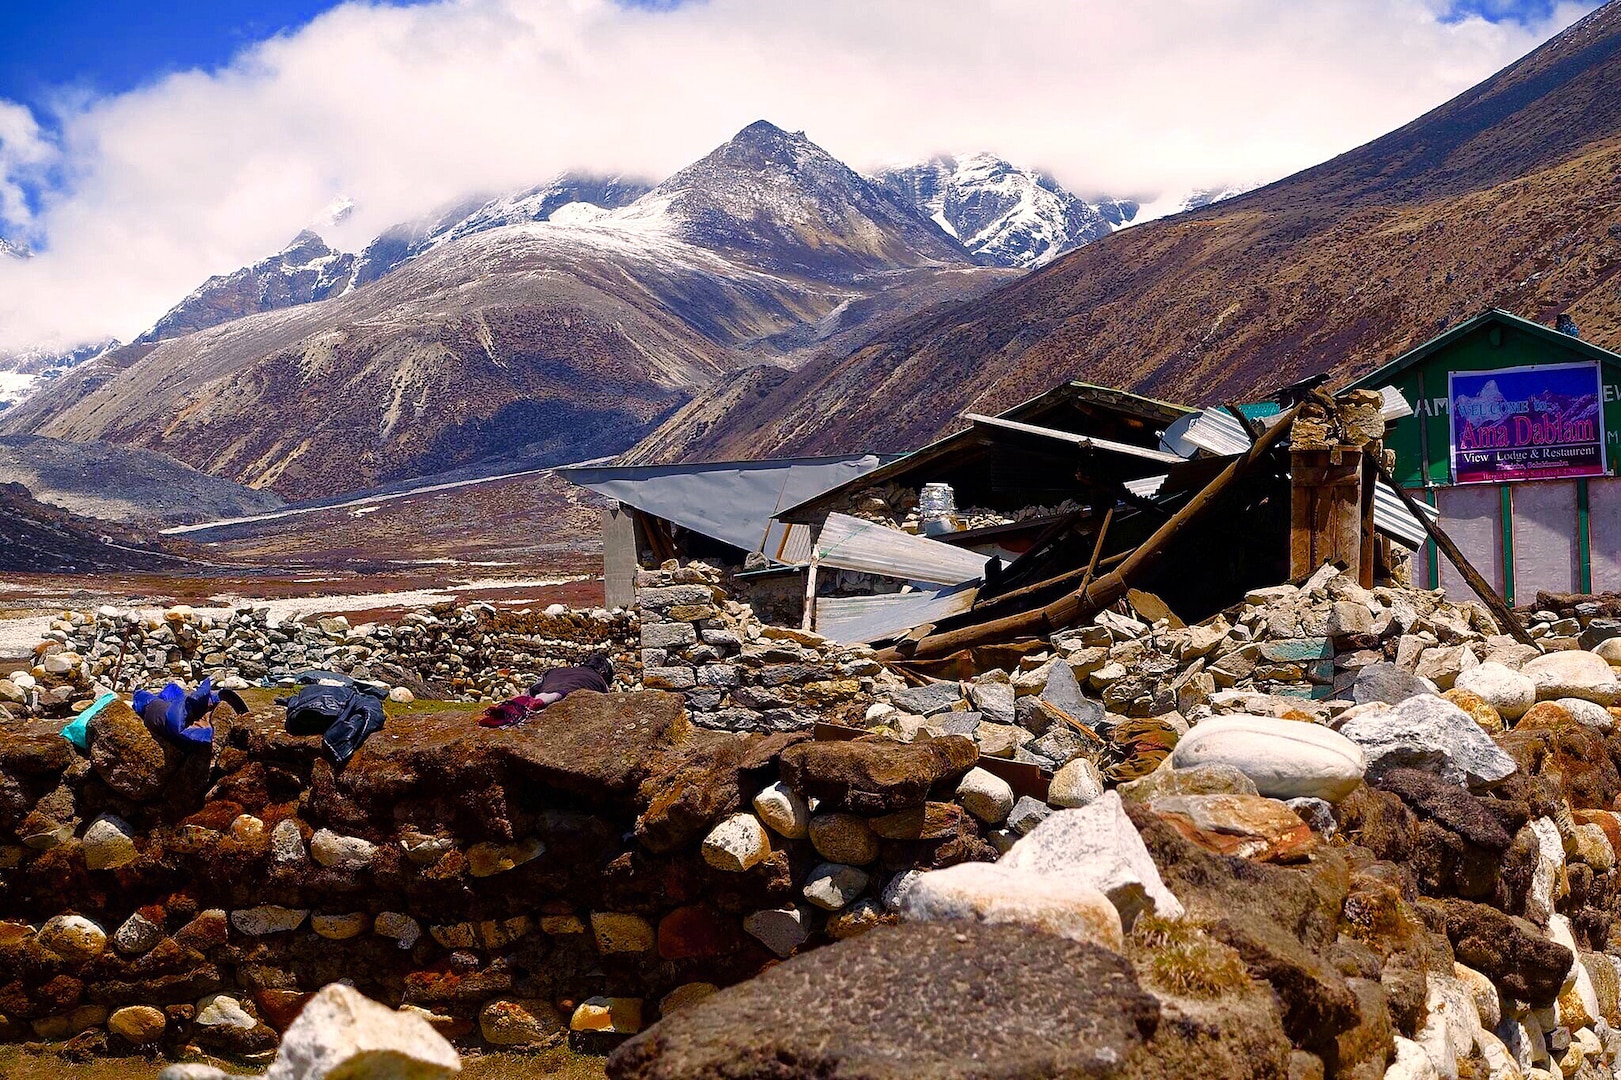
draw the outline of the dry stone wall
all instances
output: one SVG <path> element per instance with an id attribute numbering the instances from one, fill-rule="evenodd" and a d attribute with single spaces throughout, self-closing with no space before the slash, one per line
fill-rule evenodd
<path id="1" fill-rule="evenodd" d="M 817 720 L 860 721 L 879 687 L 903 685 L 874 659 L 872 649 L 836 645 L 815 634 L 760 622 L 750 607 L 729 596 L 718 570 L 696 562 L 683 567 L 671 562 L 659 570 L 639 572 L 636 583 L 643 687 L 682 693 L 696 723 L 704 727 L 737 731 L 808 730 Z"/>
<path id="2" fill-rule="evenodd" d="M 0 679 L 0 708 L 21 714 L 57 715 L 109 688 L 116 671 L 120 690 L 178 680 L 191 685 L 208 676 L 224 687 L 288 684 L 298 672 L 321 668 L 404 688 L 415 696 L 451 699 L 503 699 L 524 689 L 547 667 L 578 662 L 595 649 L 608 649 L 633 685 L 637 666 L 635 615 L 622 611 L 570 611 L 557 604 L 540 612 L 505 612 L 486 604 L 458 606 L 448 603 L 407 613 L 397 623 L 369 622 L 353 625 L 343 616 L 273 622 L 264 608 L 243 608 L 224 616 L 201 614 L 186 606 L 171 607 L 157 619 L 107 606 L 92 612 L 63 611 L 34 652 L 33 666 Z"/>

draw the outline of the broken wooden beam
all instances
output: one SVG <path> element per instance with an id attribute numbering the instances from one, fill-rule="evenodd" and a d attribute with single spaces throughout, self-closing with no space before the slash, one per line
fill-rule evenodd
<path id="1" fill-rule="evenodd" d="M 1104 609 L 1125 595 L 1131 579 L 1158 564 L 1173 537 L 1217 502 L 1286 436 L 1301 406 L 1297 405 L 1258 438 L 1246 452 L 1236 457 L 1193 498 L 1123 559 L 1117 568 L 1043 607 L 930 636 L 918 641 L 910 658 L 927 659 L 992 642 L 1039 636 L 1072 626 L 1088 615 Z M 902 659 L 902 654 L 891 649 L 879 658 Z"/>

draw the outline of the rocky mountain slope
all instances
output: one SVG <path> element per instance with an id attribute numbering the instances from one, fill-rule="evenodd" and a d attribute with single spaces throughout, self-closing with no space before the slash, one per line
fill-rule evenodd
<path id="1" fill-rule="evenodd" d="M 34 499 L 76 514 L 119 523 L 137 523 L 148 526 L 179 524 L 266 512 L 283 506 L 283 501 L 272 492 L 252 489 L 196 471 L 159 452 L 96 442 L 74 442 L 30 436 L 0 436 L 0 483 L 23 484 Z"/>
<path id="2" fill-rule="evenodd" d="M 1069 192 L 1047 175 L 1015 166 L 986 152 L 959 158 L 941 156 L 919 164 L 884 170 L 875 177 L 876 182 L 930 217 L 984 264 L 1028 269 L 1043 265 L 1064 253 L 1106 235 L 1132 221 L 1138 209 L 1136 202 L 1105 199 L 1091 205 Z"/>
<path id="3" fill-rule="evenodd" d="M 79 572 L 175 570 L 194 565 L 188 558 L 158 548 L 145 536 L 123 526 L 87 519 L 37 501 L 22 484 L 0 482 L 0 572 Z"/>
<path id="4" fill-rule="evenodd" d="M 160 450 L 206 472 L 301 499 L 360 489 L 524 450 L 529 464 L 548 464 L 620 452 L 725 372 L 764 360 L 788 361 L 816 346 L 847 351 L 899 318 L 940 307 L 1008 280 L 1008 271 L 976 266 L 966 251 L 913 209 L 864 180 L 810 142 L 761 122 L 619 211 L 588 210 L 577 198 L 546 220 L 494 223 L 544 209 L 545 197 L 522 206 L 487 204 L 456 219 L 490 223 L 433 243 L 374 281 L 324 300 L 245 316 L 174 338 L 118 349 L 5 414 L 0 429 L 76 440 L 97 439 Z"/>
<path id="5" fill-rule="evenodd" d="M 1072 377 L 1194 402 L 1243 398 L 1308 373 L 1329 370 L 1339 379 L 1365 371 L 1491 304 L 1543 321 L 1567 312 L 1598 345 L 1621 347 L 1621 300 L 1611 278 L 1621 263 L 1621 211 L 1614 180 L 1621 167 L 1621 6 L 1611 3 L 1496 75 L 1404 127 L 1322 165 L 1227 201 L 1107 236 L 976 302 L 910 319 L 846 357 L 826 357 L 785 378 L 774 391 L 690 431 L 665 430 L 655 437 L 665 453 L 707 458 L 753 454 L 899 449 L 914 446 L 952 426 L 961 411 L 995 412 Z"/>
<path id="6" fill-rule="evenodd" d="M 317 233 L 308 230 L 302 231 L 278 254 L 230 274 L 213 277 L 159 319 L 152 328 L 135 340 L 141 344 L 159 342 L 247 315 L 321 300 L 341 293 L 354 281 L 356 256 L 331 249 Z"/>

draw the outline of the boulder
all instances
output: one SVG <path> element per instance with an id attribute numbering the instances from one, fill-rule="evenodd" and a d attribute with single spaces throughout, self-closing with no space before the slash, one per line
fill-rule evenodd
<path id="1" fill-rule="evenodd" d="M 1605 706 L 1615 704 L 1621 692 L 1615 673 L 1604 659 L 1596 654 L 1580 650 L 1563 650 L 1547 653 L 1529 660 L 1522 669 L 1522 673 L 1533 680 L 1539 701 L 1571 697 L 1584 699 Z"/>
<path id="2" fill-rule="evenodd" d="M 869 881 L 869 875 L 858 867 L 823 862 L 812 869 L 802 890 L 805 899 L 816 906 L 828 911 L 840 910 L 858 898 L 866 888 Z"/>
<path id="3" fill-rule="evenodd" d="M 1104 793 L 1103 779 L 1096 765 L 1088 758 L 1078 757 L 1063 765 L 1054 775 L 1050 783 L 1047 801 L 1050 805 L 1061 808 L 1079 808 L 1093 802 Z"/>
<path id="4" fill-rule="evenodd" d="M 895 707 L 903 711 L 926 717 L 949 709 L 963 698 L 960 684 L 955 682 L 932 682 L 921 686 L 905 688 L 891 692 L 890 699 Z"/>
<path id="5" fill-rule="evenodd" d="M 1013 808 L 1015 801 L 1011 784 L 983 768 L 975 767 L 967 772 L 957 786 L 956 798 L 971 814 L 988 824 L 995 825 L 1005 820 Z"/>
<path id="6" fill-rule="evenodd" d="M 1351 697 L 1358 705 L 1377 701 L 1395 705 L 1415 695 L 1435 693 L 1436 688 L 1424 679 L 1394 664 L 1382 662 L 1368 665 L 1360 669 L 1352 685 Z"/>
<path id="7" fill-rule="evenodd" d="M 86 867 L 91 870 L 113 869 L 127 865 L 137 859 L 138 855 L 132 828 L 120 818 L 110 814 L 102 814 L 94 820 L 86 830 L 82 842 Z"/>
<path id="8" fill-rule="evenodd" d="M 756 814 L 764 824 L 783 837 L 790 839 L 802 839 L 807 836 L 810 814 L 806 801 L 782 781 L 776 781 L 761 790 L 753 799 L 752 804 Z"/>
<path id="9" fill-rule="evenodd" d="M 1440 695 L 1443 699 L 1450 702 L 1469 714 L 1482 729 L 1490 735 L 1499 735 L 1507 729 L 1502 718 L 1492 706 L 1478 695 L 1466 690 L 1455 687 Z"/>
<path id="10" fill-rule="evenodd" d="M 1437 773 L 1446 781 L 1478 789 L 1488 787 L 1514 774 L 1516 765 L 1464 710 L 1430 693 L 1409 698 L 1387 711 L 1362 714 L 1341 726 L 1340 734 L 1360 746 L 1367 761 L 1367 775 L 1371 781 L 1395 768 L 1415 768 Z"/>
<path id="11" fill-rule="evenodd" d="M 119 926 L 112 936 L 112 943 L 119 952 L 129 956 L 138 956 L 143 955 L 157 945 L 165 937 L 162 928 L 149 920 L 138 912 L 134 912 Z"/>
<path id="12" fill-rule="evenodd" d="M 1013 923 L 1072 940 L 1095 943 L 1120 952 L 1124 947 L 1120 915 L 1108 898 L 1096 889 L 1071 879 L 1012 868 L 1002 864 L 969 862 L 920 874 L 900 899 L 899 913 L 905 921 L 967 921 L 990 924 Z"/>
<path id="13" fill-rule="evenodd" d="M 1144 910 L 1169 918 L 1181 917 L 1182 906 L 1164 883 L 1137 830 L 1126 813 L 1118 793 L 1109 792 L 1086 807 L 1056 811 L 1011 848 L 999 863 L 1011 870 L 1023 870 L 1057 877 L 1099 890 L 1110 899 L 1120 913 L 1123 925 L 1129 927 Z"/>
<path id="14" fill-rule="evenodd" d="M 1364 771 L 1363 753 L 1354 742 L 1326 727 L 1310 723 L 1241 714 L 1209 718 L 1180 739 L 1168 760 L 1177 771 L 1205 765 L 1225 765 L 1238 770 L 1253 782 L 1259 795 L 1280 799 L 1314 797 L 1337 803 L 1361 782 Z"/>
<path id="15" fill-rule="evenodd" d="M 255 907 L 233 911 L 230 916 L 230 924 L 240 932 L 250 936 L 261 936 L 295 930 L 302 924 L 309 913 L 307 909 L 292 909 L 277 905 L 260 905 Z"/>
<path id="16" fill-rule="evenodd" d="M 136 1046 L 145 1046 L 158 1042 L 166 1031 L 167 1019 L 163 1011 L 151 1006 L 137 1005 L 118 1009 L 108 1017 L 107 1024 L 109 1032 Z"/>
<path id="17" fill-rule="evenodd" d="M 887 927 L 802 955 L 687 1007 L 615 1050 L 605 1065 L 609 1080 L 685 1080 L 692 1077 L 769 1076 L 777 1080 L 808 1080 L 835 1077 L 1027 1078 L 1111 1076 L 1155 1030 L 1160 1012 L 1154 998 L 1140 988 L 1129 962 L 1108 950 L 1015 926 L 927 922 Z"/>
<path id="18" fill-rule="evenodd" d="M 814 850 L 827 861 L 859 866 L 868 865 L 877 859 L 879 851 L 878 838 L 865 819 L 852 814 L 840 813 L 819 813 L 811 819 L 807 830 Z"/>
<path id="19" fill-rule="evenodd" d="M 563 1042 L 566 1025 L 563 1017 L 551 1003 L 543 999 L 498 999 L 485 1004 L 479 1015 L 479 1030 L 486 1042 L 499 1047 L 549 1047 Z"/>
<path id="20" fill-rule="evenodd" d="M 1318 842 L 1309 825 L 1296 813 L 1280 801 L 1253 795 L 1223 795 L 1166 796 L 1149 804 L 1151 810 L 1197 845 L 1221 854 L 1277 862 L 1293 861 L 1305 856 Z"/>
<path id="21" fill-rule="evenodd" d="M 842 742 L 803 742 L 784 750 L 780 758 L 782 780 L 802 796 L 819 799 L 824 810 L 840 810 L 872 815 L 922 805 L 934 783 L 960 777 L 977 761 L 978 750 L 973 740 L 959 736 L 948 736 L 917 743 L 862 739 Z"/>
<path id="22" fill-rule="evenodd" d="M 1615 719 L 1611 714 L 1609 708 L 1584 699 L 1566 697 L 1544 703 L 1562 708 L 1573 721 L 1601 732 L 1609 732 L 1615 727 Z"/>
<path id="23" fill-rule="evenodd" d="M 94 960 L 104 952 L 108 939 L 103 929 L 90 919 L 76 915 L 57 915 L 45 922 L 38 932 L 37 943 L 46 951 L 70 963 L 79 964 Z"/>
<path id="24" fill-rule="evenodd" d="M 1562 990 L 1575 958 L 1571 950 L 1550 939 L 1526 920 L 1512 917 L 1486 905 L 1448 897 L 1440 902 L 1444 909 L 1446 933 L 1454 948 L 1457 961 L 1486 975 L 1508 995 L 1530 1002 L 1534 1006 L 1551 1004 Z"/>
<path id="25" fill-rule="evenodd" d="M 570 1030 L 596 1033 L 630 1035 L 639 1032 L 643 1026 L 643 1001 L 639 998 L 598 996 L 587 999 L 574 1009 L 569 1024 Z"/>
<path id="26" fill-rule="evenodd" d="M 759 941 L 779 957 L 788 957 L 809 938 L 811 930 L 807 913 L 799 908 L 790 907 L 779 909 L 770 909 L 754 912 L 744 918 L 744 931 Z"/>
<path id="27" fill-rule="evenodd" d="M 752 814 L 738 813 L 727 818 L 714 827 L 702 843 L 701 850 L 705 863 L 719 870 L 738 873 L 748 870 L 771 854 L 769 838 L 761 821 Z"/>
<path id="28" fill-rule="evenodd" d="M 142 801 L 155 797 L 162 791 L 179 767 L 185 752 L 178 746 L 158 739 L 147 729 L 143 720 L 123 700 L 113 700 L 88 722 L 90 765 L 107 786 L 128 799 Z"/>
<path id="29" fill-rule="evenodd" d="M 1468 691 L 1477 695 L 1493 708 L 1506 723 L 1511 724 L 1519 719 L 1537 700 L 1536 684 L 1531 678 L 1498 662 L 1489 661 L 1461 673 L 1454 684 L 1454 688 Z"/>
<path id="30" fill-rule="evenodd" d="M 344 869 L 359 869 L 368 866 L 375 856 L 376 846 L 360 837 L 343 835 L 324 828 L 316 831 L 309 843 L 310 852 L 315 861 L 323 866 Z"/>

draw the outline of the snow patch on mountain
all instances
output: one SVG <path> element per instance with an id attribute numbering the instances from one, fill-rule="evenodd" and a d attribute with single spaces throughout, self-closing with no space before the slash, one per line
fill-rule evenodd
<path id="1" fill-rule="evenodd" d="M 22 402 L 74 368 L 120 345 L 115 339 L 91 343 L 68 351 L 40 348 L 0 354 L 0 410 L 4 410 Z"/>
<path id="2" fill-rule="evenodd" d="M 1264 185 L 1264 180 L 1247 183 L 1195 189 L 1190 192 L 1182 192 L 1165 195 L 1143 202 L 1134 222 L 1138 224 L 1196 210 L 1246 193 Z"/>
<path id="3" fill-rule="evenodd" d="M 1072 194 L 1045 173 L 1016 166 L 992 154 L 981 152 L 958 157 L 940 156 L 926 162 L 882 170 L 873 180 L 914 206 L 967 248 L 980 263 L 1017 268 L 1035 268 L 1133 221 L 1138 210 L 1135 203 L 1105 198 L 1093 205 Z"/>

